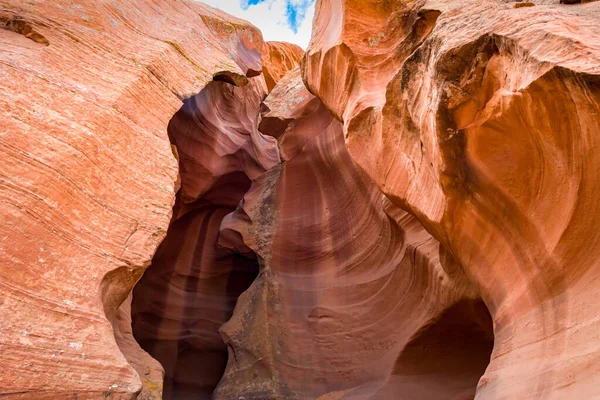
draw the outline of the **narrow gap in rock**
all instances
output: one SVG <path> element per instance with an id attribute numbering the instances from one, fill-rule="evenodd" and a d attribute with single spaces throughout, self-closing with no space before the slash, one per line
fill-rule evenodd
<path id="1" fill-rule="evenodd" d="M 218 331 L 222 324 L 229 320 L 239 295 L 249 287 L 258 274 L 258 264 L 254 256 L 234 253 L 217 245 L 221 222 L 225 216 L 233 211 L 250 187 L 250 179 L 240 170 L 227 170 L 222 174 L 208 173 L 214 165 L 208 165 L 216 156 L 207 152 L 215 149 L 213 133 L 217 132 L 219 127 L 212 126 L 199 114 L 208 101 L 221 102 L 220 91 L 226 96 L 233 90 L 230 84 L 222 82 L 212 82 L 198 95 L 185 101 L 183 106 L 173 117 L 168 127 L 169 137 L 179 153 L 181 188 L 178 192 L 171 223 L 165 238 L 153 258 L 152 263 L 134 289 L 132 305 L 132 329 L 135 338 L 142 348 L 161 363 L 165 371 L 163 394 L 164 400 L 209 399 L 223 374 L 227 363 L 227 349 Z M 198 187 L 201 194 L 195 199 L 189 197 Z M 187 156 L 195 151 L 199 154 L 195 160 Z"/>

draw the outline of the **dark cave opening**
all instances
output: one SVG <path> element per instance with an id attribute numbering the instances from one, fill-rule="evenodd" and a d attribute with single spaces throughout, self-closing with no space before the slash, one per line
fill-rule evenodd
<path id="1" fill-rule="evenodd" d="M 388 385 L 378 398 L 385 399 L 394 398 L 401 393 L 403 400 L 473 400 L 479 380 L 484 373 L 489 363 L 494 344 L 493 323 L 487 308 L 482 300 L 461 300 L 440 314 L 438 318 L 415 334 L 398 358 Z"/>
<path id="2" fill-rule="evenodd" d="M 223 217 L 233 212 L 251 186 L 246 171 L 254 166 L 242 149 L 228 149 L 230 138 L 222 132 L 231 129 L 243 132 L 243 127 L 250 124 L 240 116 L 231 114 L 244 91 L 226 82 L 212 81 L 202 92 L 186 101 L 169 123 L 168 130 L 170 141 L 176 149 L 179 162 L 181 186 L 177 194 L 170 226 L 149 267 L 134 289 L 131 311 L 133 335 L 140 346 L 162 365 L 165 371 L 163 390 L 163 399 L 210 399 L 225 370 L 228 352 L 218 330 L 231 316 L 239 295 L 249 287 L 258 274 L 258 263 L 251 253 L 243 255 L 217 245 L 220 227 Z M 224 148 L 231 151 L 223 158 Z"/>

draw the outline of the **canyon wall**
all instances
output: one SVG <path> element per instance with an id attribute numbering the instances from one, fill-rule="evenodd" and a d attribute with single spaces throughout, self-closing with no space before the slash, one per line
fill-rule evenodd
<path id="1" fill-rule="evenodd" d="M 395 394 L 408 393 L 415 399 L 438 399 L 474 395 L 476 384 L 488 362 L 493 340 L 491 320 L 479 296 L 454 260 L 413 216 L 390 203 L 352 160 L 345 147 L 342 125 L 303 85 L 297 69 L 286 76 L 264 102 L 261 131 L 271 130 L 279 142 L 282 164 L 253 182 L 240 207 L 223 221 L 221 244 L 230 248 L 249 247 L 258 255 L 261 271 L 251 287 L 240 296 L 232 318 L 220 329 L 229 350 L 229 363 L 213 398 L 230 399 L 241 393 L 252 398 L 305 399 L 337 394 L 346 398 L 394 398 Z M 449 321 L 442 315 L 456 305 L 461 311 Z M 410 378 L 418 371 L 421 381 Z M 430 328 L 438 330 L 430 337 Z"/>
<path id="2" fill-rule="evenodd" d="M 168 126 L 187 123 L 184 118 L 170 120 L 192 104 L 203 89 L 213 94 L 236 87 L 257 97 L 252 106 L 257 109 L 266 91 L 264 82 L 253 83 L 263 70 L 262 53 L 269 51 L 256 27 L 199 3 L 183 1 L 89 2 L 25 2 L 9 0 L 0 1 L 0 102 L 1 142 L 0 306 L 0 396 L 7 398 L 129 399 L 141 392 L 140 398 L 161 398 L 164 368 L 140 348 L 131 334 L 130 292 L 148 266 L 169 229 L 178 188 L 185 182 L 183 197 L 198 196 L 218 184 L 236 178 L 231 160 L 213 162 L 201 177 L 192 170 L 178 171 L 178 156 L 184 164 L 188 153 L 178 154 L 177 140 L 189 141 L 184 132 L 174 139 Z M 253 178 L 270 165 L 269 158 L 278 160 L 273 139 L 269 145 L 256 144 L 257 164 L 250 166 Z M 210 221 L 223 210 L 205 211 L 190 208 L 190 217 L 175 228 L 196 233 L 202 217 Z M 276 80 L 286 69 L 275 61 L 267 66 Z M 281 60 L 299 60 L 299 51 L 291 46 Z M 237 193 L 247 181 L 234 181 Z M 233 210 L 238 202 L 226 197 Z M 241 154 L 240 163 L 250 159 Z M 249 144 L 234 144 L 241 149 Z"/>
<path id="3" fill-rule="evenodd" d="M 478 385 L 477 399 L 592 398 L 600 396 L 598 360 L 598 306 L 595 301 L 599 281 L 598 226 L 598 134 L 600 127 L 600 3 L 565 5 L 552 1 L 521 3 L 497 1 L 436 1 L 392 2 L 331 0 L 318 3 L 312 40 L 304 60 L 303 78 L 309 87 L 343 123 L 346 143 L 352 157 L 393 203 L 412 213 L 452 253 L 485 302 L 494 320 L 494 349 L 491 362 Z"/>
<path id="4" fill-rule="evenodd" d="M 0 397 L 11 399 L 291 399 L 348 400 L 567 399 L 600 397 L 597 293 L 600 289 L 597 174 L 600 170 L 596 132 L 600 132 L 600 2 L 468 0 L 317 0 L 312 39 L 306 52 L 288 43 L 264 41 L 258 28 L 202 4 L 187 0 L 21 2 L 0 0 L 0 154 L 0 368 Z"/>

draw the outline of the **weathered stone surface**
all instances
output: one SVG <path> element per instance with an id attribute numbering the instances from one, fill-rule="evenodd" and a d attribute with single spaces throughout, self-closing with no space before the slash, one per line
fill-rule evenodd
<path id="1" fill-rule="evenodd" d="M 600 20 L 600 4 L 562 5 L 556 4 L 519 8 L 504 2 L 383 2 L 321 1 L 318 6 L 313 38 L 304 63 L 304 77 L 309 87 L 343 122 L 347 146 L 352 156 L 395 204 L 409 210 L 451 251 L 480 292 L 494 319 L 495 344 L 491 362 L 479 383 L 477 399 L 568 398 L 600 396 L 597 331 L 598 251 L 598 180 L 597 133 L 600 126 Z"/>
<path id="2" fill-rule="evenodd" d="M 262 76 L 248 78 L 249 83 L 242 87 L 237 87 L 225 82 L 211 82 L 197 95 L 187 100 L 169 123 L 168 134 L 179 155 L 181 183 L 171 225 L 149 268 L 134 290 L 133 315 L 133 332 L 140 345 L 160 362 L 165 369 L 164 399 L 210 399 L 213 391 L 221 378 L 227 361 L 227 350 L 218 333 L 220 326 L 229 320 L 239 294 L 248 288 L 258 273 L 258 267 L 253 254 L 240 255 L 238 251 L 229 251 L 216 246 L 222 219 L 234 210 L 250 186 L 250 179 L 255 179 L 280 162 L 275 138 L 265 137 L 258 132 L 259 106 L 266 93 L 266 85 Z"/>
<path id="3" fill-rule="evenodd" d="M 65 398 L 92 399 L 103 398 L 128 399 L 143 388 L 142 398 L 160 398 L 162 368 L 141 351 L 131 336 L 127 303 L 119 308 L 145 269 L 168 228 L 174 199 L 177 165 L 167 134 L 167 124 L 184 99 L 199 93 L 214 78 L 242 85 L 261 71 L 262 38 L 257 28 L 192 1 L 85 2 L 78 4 L 68 1 L 36 2 L 0 1 L 0 160 L 0 293 L 0 397 L 27 399 Z"/>
<path id="4" fill-rule="evenodd" d="M 28 2 L 0 0 L 0 297 L 0 397 L 11 399 L 354 399 L 572 399 L 600 397 L 598 315 L 600 224 L 598 191 L 600 107 L 600 2 L 427 0 L 318 0 L 312 42 L 298 69 L 301 48 L 280 42 L 264 43 L 257 27 L 193 1 Z"/>
<path id="5" fill-rule="evenodd" d="M 259 272 L 255 254 L 246 248 L 225 249 L 217 245 L 222 220 L 228 214 L 232 213 L 250 187 L 251 179 L 257 179 L 279 163 L 279 152 L 275 138 L 262 135 L 258 130 L 260 118 L 259 109 L 268 89 L 264 79 L 268 76 L 273 85 L 286 70 L 298 66 L 299 56 L 283 53 L 295 48 L 284 43 L 266 43 L 262 54 L 270 51 L 271 56 L 263 61 L 263 75 L 249 77 L 243 86 L 234 86 L 228 79 L 211 82 L 198 94 L 184 101 L 182 108 L 173 116 L 168 126 L 169 139 L 177 151 L 181 181 L 172 221 L 165 238 L 154 257 L 151 266 L 137 285 L 133 297 L 133 332 L 140 345 L 161 363 L 165 370 L 164 399 L 209 399 L 222 376 L 227 362 L 227 349 L 218 332 L 221 325 L 229 320 L 239 295 L 249 287 Z"/>
<path id="6" fill-rule="evenodd" d="M 266 42 L 262 53 L 263 73 L 266 84 L 269 91 L 273 90 L 278 81 L 285 76 L 287 72 L 297 67 L 301 58 L 304 53 L 303 49 L 296 45 L 284 42 Z"/>

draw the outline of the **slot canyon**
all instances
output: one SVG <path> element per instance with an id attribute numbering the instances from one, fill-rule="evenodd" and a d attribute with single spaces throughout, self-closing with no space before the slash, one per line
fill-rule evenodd
<path id="1" fill-rule="evenodd" d="M 284 42 L 265 41 L 259 28 L 196 0 L 0 1 L 0 399 L 231 400 L 461 400 L 600 399 L 600 261 L 600 154 L 600 2 L 561 0 L 317 0 L 308 49 Z"/>

